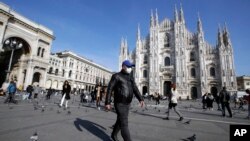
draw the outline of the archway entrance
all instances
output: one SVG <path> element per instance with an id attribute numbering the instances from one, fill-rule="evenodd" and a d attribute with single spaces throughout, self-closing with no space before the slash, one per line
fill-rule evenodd
<path id="1" fill-rule="evenodd" d="M 2 84 L 7 78 L 6 78 L 9 67 L 9 63 L 10 63 L 10 67 L 9 74 L 11 74 L 9 77 L 9 79 L 13 78 L 13 76 L 17 76 L 18 74 L 13 72 L 18 72 L 19 66 L 20 68 L 20 63 L 19 63 L 22 56 L 26 56 L 30 54 L 30 47 L 28 43 L 24 40 L 22 38 L 16 37 L 10 37 L 3 42 L 3 52 L 0 52 L 0 87 Z M 10 62 L 12 52 L 11 48 L 16 48 L 13 52 L 12 61 Z M 17 45 L 20 45 L 21 43 L 21 48 L 18 48 Z M 24 80 L 16 80 L 21 82 Z"/>
<path id="2" fill-rule="evenodd" d="M 37 72 L 35 72 L 33 76 L 32 84 L 38 85 L 36 84 L 38 84 L 39 86 L 40 82 L 41 73 Z"/>
<path id="3" fill-rule="evenodd" d="M 163 95 L 167 96 L 168 95 L 170 94 L 171 88 L 171 81 L 166 81 L 164 82 L 163 91 Z"/>
<path id="4" fill-rule="evenodd" d="M 148 94 L 148 90 L 147 86 L 143 86 L 142 90 L 142 94 L 145 95 L 147 92 Z"/>
<path id="5" fill-rule="evenodd" d="M 197 99 L 198 95 L 197 94 L 197 87 L 192 87 L 191 90 L 191 98 L 193 99 Z"/>
<path id="6" fill-rule="evenodd" d="M 210 89 L 211 94 L 215 97 L 219 96 L 217 95 L 218 91 L 216 87 L 211 87 L 211 91 Z"/>

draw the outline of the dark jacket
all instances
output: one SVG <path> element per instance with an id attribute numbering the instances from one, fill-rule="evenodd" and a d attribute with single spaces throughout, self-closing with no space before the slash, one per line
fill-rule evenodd
<path id="1" fill-rule="evenodd" d="M 131 103 L 134 93 L 136 97 L 139 101 L 142 101 L 143 99 L 134 81 L 133 77 L 129 74 L 126 73 L 122 71 L 121 72 L 114 74 L 111 79 L 108 86 L 106 98 L 105 104 L 107 105 L 111 103 L 111 97 L 113 90 L 114 92 L 114 103 L 120 103 L 127 104 Z"/>
<path id="2" fill-rule="evenodd" d="M 28 93 L 34 92 L 33 91 L 33 87 L 30 85 L 29 85 L 26 90 Z"/>
<path id="3" fill-rule="evenodd" d="M 228 102 L 230 101 L 230 95 L 226 90 L 222 90 L 220 93 L 219 98 L 220 96 L 220 100 L 221 104 L 223 102 Z M 224 100 L 224 96 L 226 96 L 225 99 L 225 101 Z"/>
<path id="4" fill-rule="evenodd" d="M 69 85 L 67 85 L 67 89 L 65 85 L 63 85 L 63 87 L 62 94 L 66 94 L 64 93 L 69 94 L 70 94 L 71 88 L 71 86 Z"/>

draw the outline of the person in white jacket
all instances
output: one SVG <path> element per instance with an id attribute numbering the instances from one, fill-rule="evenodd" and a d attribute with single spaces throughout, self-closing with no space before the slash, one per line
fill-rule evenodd
<path id="1" fill-rule="evenodd" d="M 178 103 L 177 100 L 177 96 L 176 85 L 174 84 L 172 84 L 171 88 L 171 92 L 169 98 L 169 102 L 168 111 L 165 113 L 167 113 L 167 117 L 163 119 L 165 120 L 169 120 L 170 110 L 173 108 L 176 113 L 179 117 L 179 121 L 182 121 L 183 119 L 183 118 L 182 114 L 178 111 L 177 104 Z"/>

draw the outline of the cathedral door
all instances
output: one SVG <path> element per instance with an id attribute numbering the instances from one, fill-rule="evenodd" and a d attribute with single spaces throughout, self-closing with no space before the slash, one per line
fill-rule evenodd
<path id="1" fill-rule="evenodd" d="M 217 94 L 218 92 L 216 87 L 211 87 L 211 94 L 215 97 L 219 96 Z"/>
<path id="2" fill-rule="evenodd" d="M 166 96 L 170 94 L 171 88 L 171 81 L 165 81 L 164 84 L 163 90 L 164 94 L 162 94 Z"/>
<path id="3" fill-rule="evenodd" d="M 142 94 L 145 95 L 147 92 L 148 94 L 148 90 L 147 86 L 143 86 L 142 90 Z"/>
<path id="4" fill-rule="evenodd" d="M 197 99 L 197 95 L 198 97 L 197 92 L 197 87 L 192 87 L 191 90 L 191 98 L 193 99 Z"/>

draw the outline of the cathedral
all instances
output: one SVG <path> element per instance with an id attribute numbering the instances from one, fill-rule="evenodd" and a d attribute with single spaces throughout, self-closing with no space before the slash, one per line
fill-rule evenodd
<path id="1" fill-rule="evenodd" d="M 229 32 L 226 26 L 222 27 L 218 27 L 217 40 L 216 45 L 210 45 L 204 38 L 204 32 L 202 26 L 202 22 L 199 16 L 197 22 L 197 30 L 194 34 L 188 30 L 185 24 L 184 12 L 181 6 L 180 10 L 174 9 L 174 19 L 172 20 L 166 18 L 162 21 L 158 21 L 158 14 L 156 9 L 155 13 L 151 11 L 149 34 L 145 37 L 141 37 L 140 28 L 138 25 L 136 45 L 135 49 L 129 53 L 127 39 L 122 39 L 121 41 L 119 59 L 119 69 L 121 69 L 121 64 L 123 60 L 129 59 L 135 63 L 135 67 L 133 73 L 136 83 L 140 91 L 143 95 L 148 94 L 160 93 L 160 95 L 165 95 L 169 94 L 171 84 L 175 82 L 179 96 L 178 97 L 182 99 L 193 99 L 200 98 L 205 93 L 212 93 L 213 95 L 217 95 L 224 85 L 231 94 L 237 91 L 236 75 L 235 71 L 233 49 L 231 41 L 230 42 Z"/>

